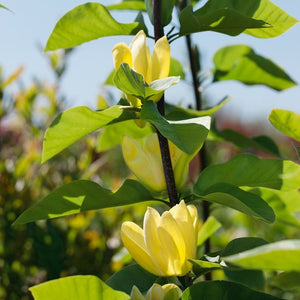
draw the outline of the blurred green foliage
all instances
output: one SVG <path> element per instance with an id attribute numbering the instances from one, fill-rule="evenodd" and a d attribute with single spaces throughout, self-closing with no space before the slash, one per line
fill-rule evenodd
<path id="1" fill-rule="evenodd" d="M 6 78 L 0 68 L 0 299 L 32 299 L 27 288 L 47 280 L 75 274 L 85 274 L 96 275 L 105 280 L 114 272 L 124 265 L 118 257 L 123 258 L 122 252 L 117 255 L 117 260 L 112 259 L 121 247 L 118 230 L 121 222 L 125 219 L 141 219 L 144 212 L 143 207 L 133 212 L 133 208 L 108 209 L 104 211 L 84 213 L 71 217 L 32 223 L 22 226 L 11 226 L 14 220 L 27 208 L 44 197 L 57 187 L 79 178 L 91 179 L 113 189 L 118 188 L 127 172 L 119 149 L 115 149 L 108 154 L 100 154 L 95 152 L 97 140 L 97 135 L 90 135 L 84 139 L 45 164 L 41 165 L 41 154 L 43 135 L 50 121 L 65 107 L 66 103 L 64 96 L 60 95 L 60 82 L 66 67 L 66 63 L 70 50 L 61 52 L 53 52 L 48 57 L 50 66 L 53 70 L 56 80 L 52 84 L 36 80 L 28 88 L 22 85 L 22 67 Z"/>

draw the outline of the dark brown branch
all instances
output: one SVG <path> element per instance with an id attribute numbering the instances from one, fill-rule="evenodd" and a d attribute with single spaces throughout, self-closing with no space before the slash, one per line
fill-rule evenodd
<path id="1" fill-rule="evenodd" d="M 157 131 L 160 147 L 164 172 L 166 183 L 168 193 L 171 206 L 173 206 L 179 203 L 177 193 L 175 181 L 170 154 L 168 140 Z M 153 17 L 155 40 L 156 41 L 162 37 L 163 37 L 164 33 L 161 21 L 161 0 L 153 0 Z M 165 115 L 165 109 L 164 94 L 157 105 L 159 111 L 161 115 Z"/>

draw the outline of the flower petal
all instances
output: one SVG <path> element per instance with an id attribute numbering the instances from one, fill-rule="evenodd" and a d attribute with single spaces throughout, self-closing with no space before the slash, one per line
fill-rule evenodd
<path id="1" fill-rule="evenodd" d="M 121 229 L 121 237 L 124 245 L 137 263 L 150 272 L 159 276 L 163 275 L 156 267 L 153 262 L 151 257 L 147 251 L 146 246 L 144 240 L 144 232 L 139 226 L 132 222 L 123 222 Z"/>
<path id="2" fill-rule="evenodd" d="M 169 76 L 170 64 L 170 46 L 166 37 L 164 36 L 157 41 L 154 48 L 152 59 L 152 81 L 159 79 L 164 78 Z"/>
<path id="3" fill-rule="evenodd" d="M 191 259 L 195 258 L 196 251 L 197 233 L 195 232 L 194 223 L 194 218 L 198 219 L 198 215 L 195 215 L 191 216 L 190 212 L 191 209 L 193 212 L 193 207 L 196 209 L 193 205 L 186 206 L 186 205 L 183 199 L 179 204 L 173 207 L 170 211 L 173 217 L 176 221 L 179 229 L 183 237 L 186 247 L 186 259 Z M 189 209 L 190 206 L 190 210 Z"/>
<path id="4" fill-rule="evenodd" d="M 161 217 L 158 227 L 158 233 L 162 246 L 164 252 L 168 254 L 167 257 L 167 269 L 166 274 L 170 276 L 171 275 L 185 275 L 188 270 L 182 268 L 184 267 L 186 260 L 186 245 L 180 230 L 177 224 L 177 220 L 175 220 L 169 211 L 165 211 Z"/>
<path id="5" fill-rule="evenodd" d="M 125 43 L 117 43 L 119 44 L 115 45 L 112 51 L 113 60 L 116 71 L 118 69 L 121 63 L 128 63 L 130 67 L 131 65 L 132 67 L 132 57 L 130 49 Z"/>
<path id="6" fill-rule="evenodd" d="M 167 266 L 168 254 L 162 246 L 158 234 L 157 230 L 160 219 L 160 214 L 154 209 L 148 206 L 144 219 L 144 223 L 143 227 L 144 231 L 145 242 L 147 250 L 153 261 L 158 269 L 160 269 L 162 273 L 166 276 Z"/>
<path id="7" fill-rule="evenodd" d="M 139 31 L 137 35 L 135 37 L 130 46 L 130 48 L 132 55 L 133 64 L 133 68 L 136 72 L 141 74 L 144 76 L 144 80 L 149 84 L 151 81 L 151 58 L 149 49 L 146 44 L 146 36 L 144 32 L 143 31 Z"/>

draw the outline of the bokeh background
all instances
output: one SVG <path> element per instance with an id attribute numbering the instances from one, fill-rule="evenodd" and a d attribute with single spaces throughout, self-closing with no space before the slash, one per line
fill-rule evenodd
<path id="1" fill-rule="evenodd" d="M 0 230 L 0 299 L 31 299 L 28 287 L 50 279 L 76 274 L 95 274 L 104 280 L 131 260 L 122 248 L 119 235 L 120 224 L 125 220 L 142 221 L 145 207 L 129 207 L 92 212 L 49 221 L 43 221 L 15 227 L 11 226 L 12 222 L 27 208 L 56 188 L 75 179 L 91 179 L 110 189 L 117 189 L 129 172 L 123 161 L 120 149 L 116 147 L 107 152 L 97 152 L 98 134 L 93 134 L 81 140 L 45 164 L 40 164 L 43 134 L 56 114 L 66 108 L 79 105 L 87 105 L 92 108 L 103 107 L 103 98 L 111 105 L 118 101 L 116 89 L 102 85 L 113 68 L 111 49 L 117 42 L 124 41 L 129 44 L 133 37 L 110 37 L 93 41 L 66 52 L 44 53 L 43 48 L 58 19 L 71 9 L 85 1 L 71 0 L 33 1 L 1 0 L 1 4 L 10 8 L 12 12 L 0 9 Z M 299 86 L 280 92 L 261 86 L 246 86 L 238 82 L 226 81 L 210 85 L 209 73 L 213 65 L 212 60 L 214 53 L 221 47 L 232 44 L 248 44 L 259 54 L 269 58 L 284 68 L 295 81 L 300 82 L 300 47 L 299 38 L 300 28 L 298 24 L 281 36 L 266 41 L 245 35 L 232 38 L 216 33 L 193 34 L 193 41 L 200 47 L 203 73 L 209 76 L 204 85 L 203 97 L 206 105 L 211 106 L 217 103 L 226 95 L 233 95 L 233 100 L 218 113 L 217 124 L 219 128 L 232 128 L 249 136 L 267 133 L 275 139 L 284 158 L 297 160 L 289 139 L 280 134 L 269 125 L 267 118 L 272 108 L 278 107 L 300 112 L 300 90 Z M 214 215 L 224 226 L 212 239 L 213 250 L 221 249 L 233 238 L 241 236 L 259 236 L 271 242 L 285 238 L 299 238 L 299 225 L 287 226 L 279 222 L 269 226 L 234 211 L 220 207 L 214 209 Z M 209 141 L 207 145 L 211 162 L 222 162 L 241 151 L 246 151 L 229 143 Z M 194 101 L 188 73 L 186 79 L 167 93 L 167 100 L 174 104 L 191 105 Z M 179 60 L 188 72 L 187 52 L 183 41 L 177 39 L 172 46 L 172 56 Z M 298 0 L 272 1 L 296 18 L 300 20 L 300 4 Z M 120 21 L 132 21 L 137 14 L 130 12 L 114 12 L 113 16 Z M 190 167 L 190 183 L 195 179 L 197 166 L 196 160 Z M 283 296 L 282 290 L 268 282 L 270 291 L 276 295 Z M 251 149 L 245 149 L 261 156 L 266 155 Z M 289 299 L 300 299 L 288 294 L 283 294 Z M 102 1 L 107 4 L 112 2 Z"/>

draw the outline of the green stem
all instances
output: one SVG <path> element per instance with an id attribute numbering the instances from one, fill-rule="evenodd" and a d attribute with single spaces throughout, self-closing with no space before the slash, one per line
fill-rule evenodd
<path id="1" fill-rule="evenodd" d="M 157 131 L 160 147 L 164 172 L 166 183 L 168 194 L 171 206 L 174 206 L 179 203 L 178 198 L 175 181 L 170 154 L 168 140 Z M 159 39 L 164 36 L 164 32 L 161 21 L 161 0 L 153 0 L 153 17 L 155 41 Z M 164 94 L 160 100 L 157 104 L 158 109 L 161 115 L 165 115 L 165 109 Z"/>

